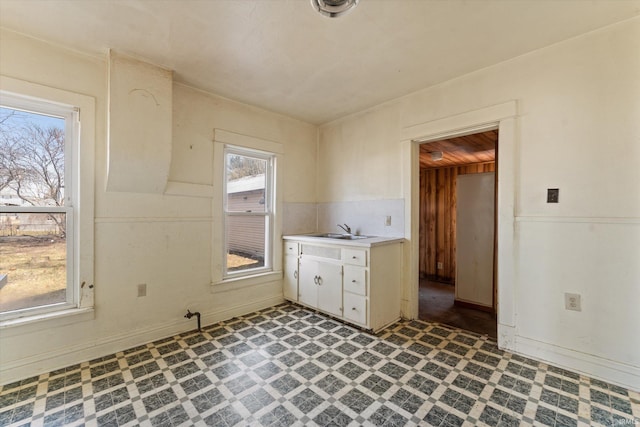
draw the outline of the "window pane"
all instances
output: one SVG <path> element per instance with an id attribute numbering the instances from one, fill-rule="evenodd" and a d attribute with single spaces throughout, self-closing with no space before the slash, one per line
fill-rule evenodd
<path id="1" fill-rule="evenodd" d="M 236 154 L 228 153 L 226 156 L 226 191 L 227 212 L 265 212 L 266 200 L 265 196 L 267 163 L 265 159 L 255 158 Z"/>
<path id="2" fill-rule="evenodd" d="M 0 290 L 0 312 L 9 311 L 65 302 L 67 282 L 67 262 L 65 228 L 65 213 L 50 214 L 16 213 L 0 213 L 0 276 L 4 276 Z"/>
<path id="3" fill-rule="evenodd" d="M 65 142 L 65 120 L 61 118 L 1 107 L 0 112 L 0 178 L 0 205 L 7 206 L 64 206 Z"/>
<path id="4" fill-rule="evenodd" d="M 227 271 L 231 272 L 236 271 L 254 268 L 264 267 L 265 263 L 264 259 L 265 255 L 265 228 L 266 216 L 261 216 L 229 215 L 227 218 L 227 246 L 226 250 L 227 258 Z"/>

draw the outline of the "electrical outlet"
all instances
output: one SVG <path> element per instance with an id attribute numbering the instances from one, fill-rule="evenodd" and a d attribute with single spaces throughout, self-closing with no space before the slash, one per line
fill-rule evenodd
<path id="1" fill-rule="evenodd" d="M 137 296 L 140 297 L 145 297 L 147 294 L 147 285 L 143 283 L 144 284 L 138 284 L 137 287 Z"/>
<path id="2" fill-rule="evenodd" d="M 391 226 L 391 216 L 389 215 L 387 215 L 385 219 L 385 226 Z"/>
<path id="3" fill-rule="evenodd" d="M 581 311 L 581 298 L 580 294 L 570 293 L 566 293 L 564 294 L 565 300 L 565 309 L 568 310 L 577 311 Z"/>
<path id="4" fill-rule="evenodd" d="M 441 262 L 437 262 L 437 269 L 441 270 L 442 268 L 443 270 L 443 263 Z"/>

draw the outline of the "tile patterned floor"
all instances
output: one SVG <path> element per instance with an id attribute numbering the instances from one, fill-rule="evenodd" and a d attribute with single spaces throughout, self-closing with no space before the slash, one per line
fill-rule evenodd
<path id="1" fill-rule="evenodd" d="M 393 426 L 416 425 L 451 426 L 507 426 L 530 425 L 559 426 L 595 425 L 612 426 L 640 425 L 640 395 L 612 385 L 499 350 L 491 339 L 446 326 L 418 321 L 401 321 L 376 337 L 295 305 L 286 304 L 207 327 L 201 333 L 194 331 L 0 387 L 0 425 L 19 426 L 139 426 L 246 426 L 315 426 Z"/>

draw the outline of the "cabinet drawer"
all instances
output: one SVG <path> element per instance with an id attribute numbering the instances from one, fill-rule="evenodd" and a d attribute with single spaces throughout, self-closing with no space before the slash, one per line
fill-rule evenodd
<path id="1" fill-rule="evenodd" d="M 344 291 L 365 296 L 368 294 L 367 289 L 367 271 L 365 268 L 356 266 L 344 265 Z"/>
<path id="2" fill-rule="evenodd" d="M 344 293 L 343 297 L 344 309 L 343 314 L 344 318 L 356 323 L 367 326 L 367 298 L 363 296 L 348 293 Z"/>
<path id="3" fill-rule="evenodd" d="M 298 254 L 298 244 L 297 242 L 293 242 L 285 241 L 284 244 L 284 254 L 287 255 L 292 255 L 297 256 Z"/>
<path id="4" fill-rule="evenodd" d="M 345 264 L 349 264 L 361 266 L 367 266 L 367 251 L 359 249 L 343 249 L 343 261 Z"/>

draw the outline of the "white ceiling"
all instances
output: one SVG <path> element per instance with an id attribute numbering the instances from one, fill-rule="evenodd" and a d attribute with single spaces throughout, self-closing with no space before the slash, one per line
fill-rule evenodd
<path id="1" fill-rule="evenodd" d="M 220 95 L 319 124 L 554 43 L 640 14 L 640 0 L 361 0 L 355 11 L 336 19 L 326 18 L 313 11 L 308 0 L 0 0 L 0 26 L 90 53 L 105 53 L 109 47 L 174 70 L 177 80 Z"/>

